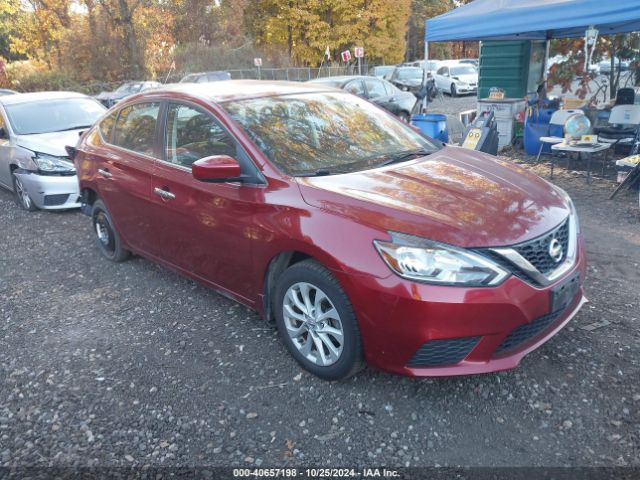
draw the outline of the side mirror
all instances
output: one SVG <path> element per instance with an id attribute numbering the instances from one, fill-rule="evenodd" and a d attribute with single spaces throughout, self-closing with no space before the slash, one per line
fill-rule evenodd
<path id="1" fill-rule="evenodd" d="M 8 133 L 4 127 L 0 127 L 0 139 L 5 139 L 5 140 L 9 139 Z"/>
<path id="2" fill-rule="evenodd" d="M 195 179 L 203 182 L 216 183 L 220 183 L 238 181 L 243 181 L 241 174 L 241 169 L 239 163 L 232 157 L 225 155 L 215 155 L 198 160 L 192 164 L 192 174 Z"/>

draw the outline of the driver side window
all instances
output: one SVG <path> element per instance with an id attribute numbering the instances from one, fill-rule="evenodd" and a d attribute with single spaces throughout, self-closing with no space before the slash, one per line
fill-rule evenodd
<path id="1" fill-rule="evenodd" d="M 216 155 L 227 155 L 236 158 L 236 145 L 234 140 L 210 114 L 191 106 L 178 104 L 170 104 L 168 108 L 166 126 L 166 133 L 165 158 L 167 162 L 184 167 L 191 168 L 192 163 L 203 158 Z"/>

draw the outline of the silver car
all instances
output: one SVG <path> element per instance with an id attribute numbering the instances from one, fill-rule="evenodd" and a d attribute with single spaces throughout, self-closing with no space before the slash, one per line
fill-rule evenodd
<path id="1" fill-rule="evenodd" d="M 68 156 L 65 146 L 75 146 L 81 132 L 91 126 L 107 110 L 99 102 L 89 97 L 78 93 L 62 92 L 34 93 L 10 95 L 0 97 L 0 185 L 14 192 L 19 205 L 29 211 L 40 209 L 68 209 L 80 207 L 78 182 L 74 166 Z"/>

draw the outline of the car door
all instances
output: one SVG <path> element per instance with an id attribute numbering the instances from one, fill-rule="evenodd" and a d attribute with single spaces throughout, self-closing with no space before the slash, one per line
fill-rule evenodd
<path id="1" fill-rule="evenodd" d="M 154 158 L 158 156 L 156 145 L 157 126 L 161 102 L 142 102 L 126 106 L 103 120 L 99 127 L 100 134 L 107 145 L 99 150 L 87 152 L 88 159 L 96 163 L 98 194 L 105 204 L 117 229 L 128 245 L 138 252 L 146 253 L 154 241 L 150 234 L 151 196 L 151 178 L 154 166 Z"/>
<path id="2" fill-rule="evenodd" d="M 445 66 L 437 70 L 435 77 L 436 85 L 439 89 L 445 91 L 449 91 L 450 87 L 449 68 Z"/>
<path id="3" fill-rule="evenodd" d="M 252 270 L 251 250 L 253 213 L 263 190 L 258 177 L 258 171 L 240 145 L 212 114 L 198 106 L 186 103 L 172 102 L 167 105 L 164 117 L 163 154 L 161 161 L 157 162 L 153 173 L 152 188 L 154 192 L 154 213 L 153 217 L 154 254 L 182 270 L 248 301 L 251 295 L 251 276 L 246 274 Z M 228 155 L 239 161 L 242 173 L 251 179 L 246 183 L 206 183 L 192 178 L 191 165 L 197 160 L 216 155 Z"/>
<path id="4" fill-rule="evenodd" d="M 396 115 L 399 113 L 398 105 L 394 103 L 394 97 L 388 93 L 382 81 L 374 78 L 368 78 L 364 80 L 367 92 L 367 97 L 371 102 L 376 104 Z"/>

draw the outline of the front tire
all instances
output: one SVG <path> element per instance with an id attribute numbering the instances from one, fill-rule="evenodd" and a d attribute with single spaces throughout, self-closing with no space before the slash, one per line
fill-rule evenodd
<path id="1" fill-rule="evenodd" d="M 277 283 L 274 297 L 276 324 L 283 342 L 293 357 L 308 371 L 325 380 L 340 380 L 350 377 L 363 368 L 364 364 L 360 334 L 356 318 L 349 300 L 336 279 L 329 271 L 314 260 L 305 260 L 290 267 L 283 273 Z"/>
<path id="2" fill-rule="evenodd" d="M 451 84 L 450 91 L 451 97 L 457 97 L 458 93 L 457 94 L 457 89 L 455 84 Z"/>
<path id="3" fill-rule="evenodd" d="M 22 182 L 15 172 L 12 175 L 15 198 L 17 203 L 22 209 L 31 212 L 38 210 L 36 206 L 26 190 Z"/>
<path id="4" fill-rule="evenodd" d="M 111 261 L 117 263 L 122 262 L 129 258 L 130 252 L 122 247 L 122 243 L 120 238 L 114 227 L 110 216 L 105 206 L 101 200 L 96 200 L 93 205 L 91 218 L 97 246 L 102 256 Z"/>

